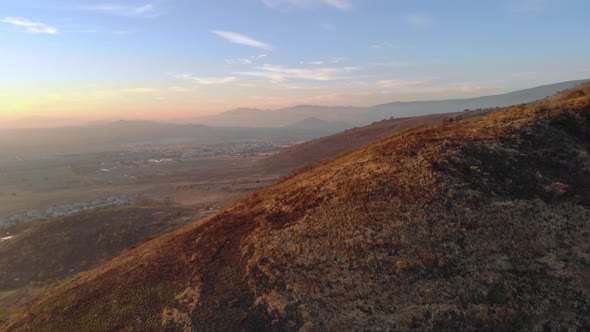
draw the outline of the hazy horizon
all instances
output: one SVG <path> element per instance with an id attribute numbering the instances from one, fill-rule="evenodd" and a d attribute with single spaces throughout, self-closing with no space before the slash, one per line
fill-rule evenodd
<path id="1" fill-rule="evenodd" d="M 61 128 L 113 123 L 118 121 L 139 122 L 149 122 L 167 124 L 202 125 L 206 123 L 200 122 L 212 116 L 218 115 L 229 112 L 246 109 L 255 109 L 263 111 L 278 111 L 291 108 L 307 106 L 318 107 L 330 107 L 341 108 L 351 107 L 368 108 L 390 103 L 402 103 L 447 101 L 450 100 L 467 100 L 475 98 L 484 97 L 502 96 L 502 95 L 546 86 L 554 84 L 548 84 L 517 90 L 501 92 L 494 94 L 477 95 L 471 96 L 452 98 L 430 99 L 426 98 L 422 100 L 417 99 L 391 101 L 380 104 L 356 105 L 324 105 L 318 104 L 314 105 L 308 104 L 294 104 L 279 108 L 238 107 L 230 110 L 225 110 L 211 114 L 207 114 L 182 118 L 152 118 L 148 117 L 144 118 L 140 117 L 105 118 L 87 119 L 42 117 L 42 116 L 26 118 L 16 118 L 11 121 L 0 123 L 0 130 L 15 129 L 32 129 L 55 128 Z M 587 80 L 589 79 L 578 80 L 568 81 L 566 82 L 573 82 Z M 279 126 L 265 126 L 268 127 L 281 127 Z M 556 84 L 565 82 L 557 82 Z M 228 127 L 236 127 L 231 125 Z"/>
<path id="2" fill-rule="evenodd" d="M 303 104 L 330 106 L 370 106 L 391 102 L 467 98 L 504 93 L 542 85 L 590 77 L 590 47 L 576 38 L 575 31 L 586 31 L 590 26 L 584 15 L 590 8 L 589 2 L 575 0 L 504 0 L 480 2 L 450 1 L 442 4 L 435 1 L 283 0 L 216 1 L 150 0 L 109 1 L 86 0 L 73 3 L 63 0 L 21 0 L 1 4 L 0 31 L 3 59 L 0 63 L 0 128 L 66 126 L 98 121 L 143 120 L 170 122 L 193 122 L 199 117 L 238 108 L 278 109 Z"/>

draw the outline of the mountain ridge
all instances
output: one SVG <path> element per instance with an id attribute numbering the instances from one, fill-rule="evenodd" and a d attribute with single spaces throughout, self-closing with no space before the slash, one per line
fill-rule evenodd
<path id="1" fill-rule="evenodd" d="M 240 108 L 224 112 L 219 114 L 195 119 L 195 122 L 212 125 L 223 126 L 231 126 L 237 124 L 258 127 L 273 127 L 284 126 L 301 121 L 309 117 L 315 117 L 327 121 L 340 121 L 349 123 L 350 127 L 361 125 L 366 125 L 372 122 L 392 118 L 418 116 L 439 113 L 460 112 L 467 109 L 502 107 L 539 100 L 588 81 L 588 79 L 582 79 L 543 85 L 526 89 L 514 91 L 508 93 L 461 99 L 448 99 L 404 102 L 394 102 L 365 107 L 340 106 L 299 105 L 273 110 L 269 110 L 254 108 Z M 266 122 L 254 122 L 261 119 Z"/>

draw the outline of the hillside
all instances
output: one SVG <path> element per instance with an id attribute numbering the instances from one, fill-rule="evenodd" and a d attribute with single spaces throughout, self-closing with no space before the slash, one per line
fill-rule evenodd
<path id="1" fill-rule="evenodd" d="M 18 224 L 12 227 L 17 231 L 11 233 L 15 238 L 0 243 L 0 291 L 10 291 L 24 287 L 33 283 L 39 285 L 71 276 L 78 272 L 95 266 L 102 261 L 109 259 L 128 247 L 142 242 L 144 239 L 158 235 L 169 229 L 177 228 L 196 215 L 196 209 L 153 204 L 149 206 L 117 207 L 84 212 L 71 216 L 54 218 L 49 220 Z M 18 227 L 27 229 L 19 232 Z"/>
<path id="2" fill-rule="evenodd" d="M 286 129 L 291 129 L 293 130 L 298 129 L 303 131 L 308 130 L 308 131 L 325 132 L 338 132 L 349 128 L 351 126 L 344 122 L 332 122 L 319 119 L 314 117 L 310 117 L 303 120 L 294 124 L 284 127 Z"/>
<path id="3" fill-rule="evenodd" d="M 200 123 L 213 126 L 277 127 L 286 126 L 302 121 L 308 118 L 317 118 L 321 120 L 332 122 L 343 122 L 348 123 L 350 127 L 367 125 L 373 122 L 391 118 L 413 117 L 433 114 L 459 112 L 469 109 L 504 107 L 517 104 L 531 102 L 548 97 L 561 91 L 572 88 L 588 80 L 576 80 L 540 86 L 503 94 L 462 99 L 422 101 L 404 102 L 395 102 L 367 107 L 333 106 L 302 105 L 274 110 L 266 110 L 247 108 L 236 109 L 219 114 L 195 119 L 196 123 Z"/>
<path id="4" fill-rule="evenodd" d="M 295 145 L 285 149 L 277 154 L 267 157 L 259 163 L 260 167 L 265 169 L 280 170 L 287 170 L 289 171 L 303 167 L 308 167 L 317 163 L 334 157 L 340 154 L 352 151 L 374 141 L 379 140 L 398 132 L 420 126 L 436 124 L 444 119 L 459 118 L 468 118 L 482 116 L 487 114 L 497 109 L 485 109 L 466 112 L 460 112 L 435 114 L 405 118 L 382 120 L 366 126 L 353 128 L 328 136 L 318 138 Z"/>
<path id="5" fill-rule="evenodd" d="M 26 313 L 4 327 L 11 331 L 47 330 L 51 331 L 240 330 L 357 330 L 369 327 L 394 330 L 479 331 L 516 330 L 587 330 L 590 325 L 590 242 L 590 83 L 539 104 L 513 107 L 479 118 L 447 122 L 403 132 L 364 147 L 260 191 L 221 213 L 146 243 L 97 268 L 47 292 L 29 304 Z"/>

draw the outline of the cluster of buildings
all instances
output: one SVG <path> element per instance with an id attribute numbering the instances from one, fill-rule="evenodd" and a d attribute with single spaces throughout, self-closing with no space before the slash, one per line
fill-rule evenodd
<path id="1" fill-rule="evenodd" d="M 182 157 L 187 158 L 201 157 L 218 156 L 229 155 L 229 156 L 252 155 L 263 155 L 275 153 L 285 146 L 269 141 L 255 141 L 251 142 L 245 142 L 211 145 L 193 146 L 182 150 Z"/>
<path id="2" fill-rule="evenodd" d="M 291 146 L 300 142 L 292 142 L 288 143 L 268 141 L 245 141 L 210 145 L 202 144 L 172 144 L 164 146 L 153 147 L 145 146 L 137 147 L 124 153 L 119 153 L 110 155 L 110 160 L 101 162 L 99 169 L 95 172 L 99 174 L 108 173 L 123 169 L 137 168 L 148 165 L 152 166 L 156 165 L 173 163 L 193 158 L 223 156 L 253 156 L 272 155 L 287 147 Z"/>
<path id="3" fill-rule="evenodd" d="M 29 222 L 35 219 L 44 219 L 63 216 L 69 216 L 84 211 L 86 211 L 102 207 L 119 206 L 132 204 L 136 201 L 136 197 L 133 195 L 124 195 L 122 196 L 114 196 L 104 199 L 99 199 L 91 201 L 59 206 L 53 206 L 43 211 L 35 209 L 7 217 L 0 218 L 0 226 L 9 225 L 18 222 Z"/>

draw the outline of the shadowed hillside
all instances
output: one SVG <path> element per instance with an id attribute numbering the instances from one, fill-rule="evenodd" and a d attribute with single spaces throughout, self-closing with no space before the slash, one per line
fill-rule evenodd
<path id="1" fill-rule="evenodd" d="M 197 209 L 152 204 L 148 206 L 118 207 L 84 212 L 71 216 L 54 218 L 48 221 L 40 220 L 34 222 L 17 224 L 11 228 L 28 228 L 24 231 L 16 232 L 17 236 L 5 243 L 0 243 L 0 291 L 10 291 L 32 284 L 43 284 L 71 276 L 82 270 L 86 270 L 114 256 L 128 247 L 142 242 L 146 238 L 157 236 L 167 230 L 177 228 L 193 217 Z"/>
<path id="2" fill-rule="evenodd" d="M 262 190 L 219 214 L 139 246 L 103 265 L 43 294 L 29 305 L 25 314 L 4 328 L 11 331 L 46 330 L 52 331 L 239 330 L 353 330 L 371 328 L 400 330 L 473 331 L 524 330 L 582 330 L 590 328 L 590 259 L 590 97 L 590 83 L 541 103 L 511 107 L 484 117 L 442 123 L 396 134 Z"/>

